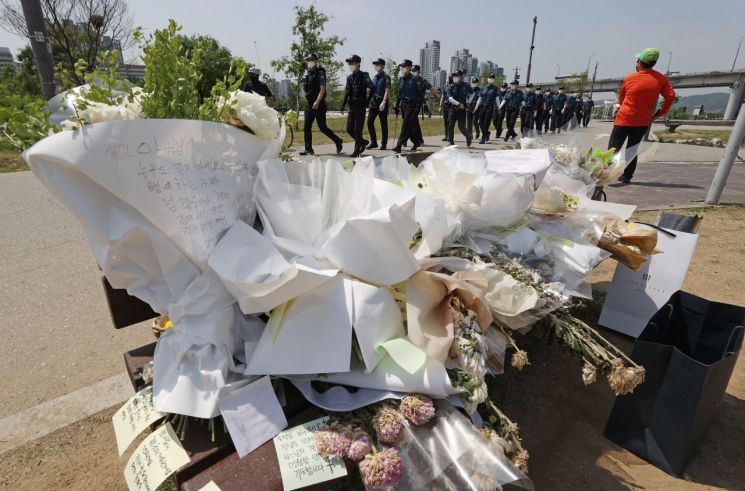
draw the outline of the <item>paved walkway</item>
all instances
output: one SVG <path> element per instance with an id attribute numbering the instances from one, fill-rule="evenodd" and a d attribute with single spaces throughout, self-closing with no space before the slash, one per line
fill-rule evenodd
<path id="1" fill-rule="evenodd" d="M 683 207 L 702 204 L 719 162 L 724 153 L 724 148 L 719 148 L 654 142 L 643 143 L 635 178 L 630 185 L 613 184 L 607 190 L 608 200 L 628 204 L 635 204 L 642 208 L 662 208 L 674 206 Z M 572 144 L 584 149 L 592 146 L 605 148 L 612 128 L 612 123 L 591 122 L 590 127 L 575 132 L 541 136 L 546 144 Z M 745 203 L 745 164 L 740 160 L 735 164 L 722 197 L 722 203 Z M 335 145 L 314 145 L 317 157 L 351 160 L 352 143 L 345 143 L 342 153 L 336 154 Z M 481 145 L 475 142 L 469 150 L 481 151 L 515 147 L 515 142 L 506 143 L 500 139 Z M 426 137 L 421 152 L 433 152 L 443 148 L 446 144 L 439 135 Z M 370 150 L 363 154 L 378 157 L 392 155 L 391 151 Z M 465 137 L 456 134 L 455 144 L 465 148 Z M 300 156 L 295 152 L 296 159 L 307 160 L 313 157 Z M 389 141 L 389 148 L 395 145 L 395 141 Z M 745 149 L 739 153 L 745 157 Z"/>

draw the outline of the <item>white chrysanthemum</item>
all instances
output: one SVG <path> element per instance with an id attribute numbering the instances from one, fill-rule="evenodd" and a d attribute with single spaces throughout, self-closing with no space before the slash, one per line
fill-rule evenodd
<path id="1" fill-rule="evenodd" d="M 227 102 L 227 109 L 223 111 L 221 116 L 224 122 L 235 125 L 241 123 L 246 126 L 259 138 L 272 140 L 277 137 L 280 129 L 279 117 L 277 111 L 267 105 L 265 97 L 256 94 L 238 90 L 233 92 Z M 222 105 L 223 101 L 221 99 L 218 104 Z"/>
<path id="2" fill-rule="evenodd" d="M 130 108 L 125 105 L 109 105 L 98 102 L 87 103 L 87 107 L 79 112 L 81 118 L 92 124 L 101 122 L 123 120 L 131 120 L 139 118 L 139 112 L 134 108 Z"/>

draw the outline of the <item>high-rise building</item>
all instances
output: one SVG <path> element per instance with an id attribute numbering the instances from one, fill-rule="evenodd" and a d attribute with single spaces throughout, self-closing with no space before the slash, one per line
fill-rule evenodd
<path id="1" fill-rule="evenodd" d="M 450 69 L 450 73 L 460 70 L 467 72 L 468 76 L 478 76 L 478 59 L 470 54 L 469 50 L 464 48 L 456 51 L 455 56 L 451 57 Z"/>
<path id="2" fill-rule="evenodd" d="M 486 71 L 495 75 L 500 76 L 504 76 L 504 68 L 499 66 L 495 63 L 491 61 L 486 61 L 481 63 L 479 70 L 479 75 L 483 74 Z"/>
<path id="3" fill-rule="evenodd" d="M 440 66 L 440 41 L 436 40 L 432 40 L 425 43 L 425 48 L 420 49 L 419 64 L 421 68 L 421 76 L 428 81 L 434 86 L 436 86 L 439 78 Z"/>
<path id="4" fill-rule="evenodd" d="M 0 72 L 4 70 L 8 66 L 15 68 L 15 64 L 13 56 L 9 48 L 5 47 L 0 47 Z"/>

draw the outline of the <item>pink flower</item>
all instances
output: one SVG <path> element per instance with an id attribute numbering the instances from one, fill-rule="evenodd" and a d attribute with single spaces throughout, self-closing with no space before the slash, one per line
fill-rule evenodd
<path id="1" fill-rule="evenodd" d="M 335 422 L 329 425 L 325 425 L 318 428 L 314 433 L 315 443 L 317 453 L 323 457 L 338 457 L 342 458 L 346 456 L 352 442 L 352 432 L 350 426 L 343 426 Z"/>
<path id="2" fill-rule="evenodd" d="M 394 448 L 388 448 L 379 452 L 367 455 L 363 461 L 359 464 L 360 472 L 364 484 L 367 490 L 374 491 L 388 491 L 393 490 L 398 483 L 402 475 L 402 462 L 397 450 Z"/>
<path id="3" fill-rule="evenodd" d="M 427 423 L 435 414 L 435 409 L 432 400 L 426 396 L 418 394 L 410 394 L 403 398 L 400 405 L 400 411 L 410 422 L 417 426 Z"/>
<path id="4" fill-rule="evenodd" d="M 370 436 L 365 432 L 357 429 L 354 433 L 351 445 L 350 446 L 346 455 L 348 459 L 358 462 L 364 459 L 364 457 L 372 451 L 372 446 Z"/>
<path id="5" fill-rule="evenodd" d="M 382 442 L 392 444 L 398 440 L 402 433 L 404 422 L 403 418 L 396 410 L 389 408 L 384 408 L 376 415 L 374 423 L 374 427 L 377 433 L 378 439 Z"/>

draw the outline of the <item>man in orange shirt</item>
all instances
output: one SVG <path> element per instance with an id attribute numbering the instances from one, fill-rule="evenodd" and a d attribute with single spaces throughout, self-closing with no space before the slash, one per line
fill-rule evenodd
<path id="1" fill-rule="evenodd" d="M 619 99 L 620 108 L 615 116 L 614 125 L 609 141 L 608 148 L 620 149 L 625 141 L 628 149 L 640 143 L 652 121 L 666 114 L 673 103 L 676 95 L 669 81 L 666 76 L 652 69 L 659 58 L 659 50 L 655 48 L 648 48 L 636 55 L 636 72 L 625 77 L 620 90 Z M 629 184 L 636 169 L 637 160 L 636 155 L 627 166 L 623 175 L 619 177 L 619 181 Z M 661 109 L 655 111 L 660 94 L 664 97 L 664 103 Z"/>

